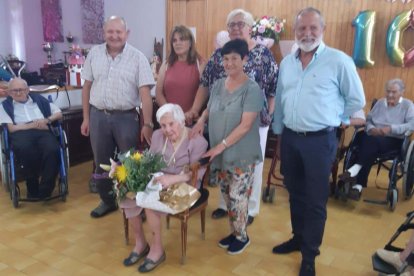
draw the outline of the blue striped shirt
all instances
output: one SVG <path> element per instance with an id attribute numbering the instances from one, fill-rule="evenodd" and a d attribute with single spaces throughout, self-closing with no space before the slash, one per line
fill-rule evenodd
<path id="1" fill-rule="evenodd" d="M 362 84 L 353 61 L 351 58 L 341 51 L 328 47 L 322 42 L 315 53 L 310 63 L 303 70 L 299 55 L 299 50 L 295 53 L 291 54 L 284 58 L 280 66 L 280 69 L 275 100 L 275 110 L 272 128 L 275 134 L 281 134 L 284 126 L 296 131 L 304 132 L 307 131 L 317 131 L 332 126 L 340 126 L 341 120 L 345 120 L 355 112 L 363 108 L 365 104 L 365 97 Z"/>

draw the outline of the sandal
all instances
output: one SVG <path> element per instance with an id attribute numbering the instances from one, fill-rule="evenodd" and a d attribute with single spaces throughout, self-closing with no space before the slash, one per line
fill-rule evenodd
<path id="1" fill-rule="evenodd" d="M 166 256 L 165 251 L 160 258 L 156 261 L 154 261 L 148 258 L 145 258 L 143 263 L 138 267 L 138 271 L 142 273 L 145 273 L 151 271 L 157 267 L 160 264 L 166 260 Z"/>
<path id="2" fill-rule="evenodd" d="M 133 251 L 130 254 L 123 262 L 124 266 L 130 266 L 136 263 L 142 258 L 147 255 L 150 249 L 148 243 L 144 250 L 140 253 L 139 254 Z"/>

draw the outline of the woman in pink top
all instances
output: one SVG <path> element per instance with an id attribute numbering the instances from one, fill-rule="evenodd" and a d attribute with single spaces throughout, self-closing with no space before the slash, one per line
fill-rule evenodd
<path id="1" fill-rule="evenodd" d="M 191 109 L 199 85 L 199 81 L 201 73 L 205 66 L 205 62 L 198 53 L 196 49 L 194 38 L 191 31 L 185 26 L 180 25 L 175 27 L 172 31 L 170 39 L 170 46 L 171 52 L 166 62 L 163 63 L 159 72 L 156 88 L 156 100 L 158 105 L 161 106 L 167 103 L 174 103 L 180 105 L 182 109 L 186 112 Z"/>

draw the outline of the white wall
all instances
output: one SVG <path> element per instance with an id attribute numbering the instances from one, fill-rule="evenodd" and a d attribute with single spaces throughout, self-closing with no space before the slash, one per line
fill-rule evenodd
<path id="1" fill-rule="evenodd" d="M 19 24 L 23 26 L 21 33 L 16 33 L 12 34 L 13 38 L 17 38 L 24 46 L 24 53 L 20 54 L 18 57 L 27 61 L 27 71 L 37 71 L 47 62 L 46 55 L 42 49 L 43 37 L 40 0 L 0 0 L 0 54 L 5 55 L 13 52 L 10 36 L 10 30 L 15 29 L 15 24 Z M 126 20 L 131 33 L 128 42 L 143 52 L 148 58 L 152 57 L 154 37 L 159 40 L 165 37 L 166 15 L 166 0 L 105 0 L 104 12 L 106 18 L 112 15 L 116 15 L 123 16 Z M 68 35 L 69 31 L 75 38 L 75 43 L 83 47 L 91 47 L 82 42 L 82 35 L 80 13 L 81 15 L 80 0 L 61 0 L 63 32 L 64 36 Z M 15 7 L 18 5 L 23 12 L 23 22 L 12 22 L 6 19 L 11 15 L 9 4 L 13 2 Z M 52 57 L 56 63 L 63 60 L 63 51 L 68 50 L 68 44 L 66 43 L 55 43 Z"/>

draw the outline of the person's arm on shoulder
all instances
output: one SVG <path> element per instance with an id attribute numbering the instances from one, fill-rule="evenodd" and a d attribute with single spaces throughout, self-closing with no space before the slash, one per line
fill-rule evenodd
<path id="1" fill-rule="evenodd" d="M 202 72 L 200 76 L 200 84 L 197 91 L 193 104 L 190 110 L 185 113 L 186 121 L 186 125 L 191 125 L 198 117 L 200 113 L 202 108 L 207 101 L 209 97 L 209 87 L 210 83 L 209 79 L 213 72 L 215 52 L 210 58 L 206 64 L 202 66 L 200 65 L 200 72 Z"/>
<path id="2" fill-rule="evenodd" d="M 158 75 L 158 77 L 156 85 L 156 101 L 159 107 L 160 106 L 161 107 L 163 105 L 167 103 L 166 96 L 165 98 L 164 85 L 165 75 L 167 67 L 167 62 L 164 62 L 161 66 Z"/>
<path id="3" fill-rule="evenodd" d="M 89 129 L 90 109 L 90 102 L 89 104 L 90 97 L 90 93 L 92 85 L 92 81 L 86 80 L 85 81 L 82 90 L 82 101 L 83 117 L 83 121 L 81 125 L 81 134 L 85 136 L 89 136 L 89 132 L 90 128 Z"/>
<path id="4" fill-rule="evenodd" d="M 142 143 L 144 140 L 150 145 L 151 145 L 151 141 L 153 130 L 152 114 L 153 112 L 153 104 L 149 85 L 144 85 L 146 86 L 141 86 L 139 89 L 139 93 L 142 104 L 142 108 L 143 114 L 140 114 L 143 116 L 144 124 L 141 131 L 141 135 L 140 138 Z"/>

